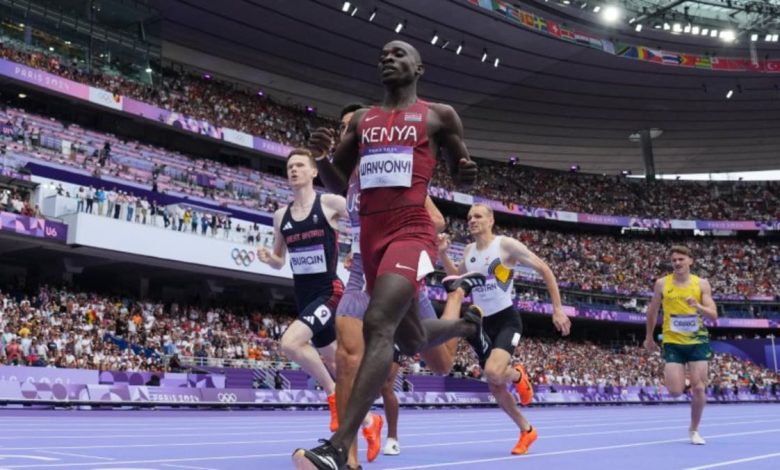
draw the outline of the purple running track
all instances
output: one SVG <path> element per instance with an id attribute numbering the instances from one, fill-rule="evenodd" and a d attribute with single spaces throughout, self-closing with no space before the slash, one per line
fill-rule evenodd
<path id="1" fill-rule="evenodd" d="M 513 424 L 498 409 L 450 410 L 401 410 L 399 430 L 402 453 L 398 456 L 381 456 L 372 464 L 363 463 L 365 470 L 448 469 L 576 469 L 580 470 L 625 469 L 695 469 L 726 468 L 758 470 L 780 468 L 780 404 L 743 404 L 708 406 L 700 431 L 708 445 L 690 446 L 687 435 L 689 408 L 681 405 L 547 408 L 529 408 L 524 411 L 541 436 L 526 456 L 512 456 L 509 452 L 519 436 Z M 180 469 L 203 470 L 278 470 L 291 468 L 290 453 L 298 446 L 312 447 L 327 434 L 328 414 L 316 411 L 45 411 L 0 409 L 0 469 L 167 470 Z M 361 439 L 360 454 L 364 459 L 365 449 Z"/>

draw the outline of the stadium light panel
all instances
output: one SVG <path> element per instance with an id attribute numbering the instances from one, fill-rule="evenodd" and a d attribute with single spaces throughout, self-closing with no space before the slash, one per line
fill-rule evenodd
<path id="1" fill-rule="evenodd" d="M 618 21 L 621 15 L 621 10 L 617 7 L 613 5 L 609 5 L 604 9 L 603 16 L 605 21 L 609 23 L 613 23 Z"/>

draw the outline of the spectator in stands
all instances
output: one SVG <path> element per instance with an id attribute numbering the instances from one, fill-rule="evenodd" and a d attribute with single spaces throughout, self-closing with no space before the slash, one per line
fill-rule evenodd
<path id="1" fill-rule="evenodd" d="M 202 214 L 195 210 L 192 210 L 191 217 L 191 223 L 190 225 L 192 234 L 193 233 L 197 233 L 197 230 Z"/>
<path id="2" fill-rule="evenodd" d="M 106 197 L 107 209 L 105 215 L 108 217 L 113 217 L 114 213 L 114 210 L 118 195 L 116 187 L 106 193 Z"/>
<path id="3" fill-rule="evenodd" d="M 124 204 L 126 211 L 126 221 L 132 221 L 136 206 L 136 198 L 132 192 L 125 195 L 125 204 Z"/>
<path id="4" fill-rule="evenodd" d="M 23 355 L 22 350 L 18 342 L 14 338 L 6 345 L 5 349 L 6 363 L 13 365 L 18 365 L 21 363 Z"/>
<path id="5" fill-rule="evenodd" d="M 79 188 L 76 194 L 77 202 L 77 212 L 82 212 L 85 210 L 87 197 L 87 192 L 84 187 L 79 187 Z"/>
<path id="6" fill-rule="evenodd" d="M 105 207 L 106 195 L 104 188 L 100 187 L 95 193 L 94 198 L 98 205 L 98 215 L 103 216 Z"/>
<path id="7" fill-rule="evenodd" d="M 114 219 L 119 219 L 120 217 L 123 206 L 125 205 L 127 200 L 124 191 L 117 191 L 117 196 L 114 205 L 114 211 L 113 215 Z"/>
<path id="8" fill-rule="evenodd" d="M 192 210 L 188 208 L 184 210 L 181 220 L 179 228 L 179 231 L 186 230 L 191 227 L 192 217 Z"/>
<path id="9" fill-rule="evenodd" d="M 103 146 L 99 153 L 99 166 L 103 167 L 110 161 L 111 155 L 111 147 L 110 142 L 106 141 Z"/>
<path id="10" fill-rule="evenodd" d="M 201 218 L 201 235 L 205 236 L 210 225 L 212 220 L 212 216 L 210 214 L 204 213 Z"/>

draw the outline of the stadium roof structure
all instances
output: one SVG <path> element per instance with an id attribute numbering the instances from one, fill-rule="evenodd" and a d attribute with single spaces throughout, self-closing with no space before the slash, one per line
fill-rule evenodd
<path id="1" fill-rule="evenodd" d="M 653 143 L 657 174 L 775 169 L 780 166 L 780 72 L 780 43 L 773 42 L 775 0 L 766 0 L 759 27 L 754 12 L 743 12 L 745 2 L 732 1 L 743 9 L 731 16 L 727 0 L 687 2 L 652 0 L 623 2 L 617 21 L 608 24 L 597 10 L 611 6 L 601 1 L 589 4 L 582 0 L 512 2 L 481 0 L 371 0 L 243 1 L 162 0 L 157 3 L 162 19 L 162 36 L 167 43 L 180 45 L 334 91 L 302 96 L 330 115 L 344 103 L 344 95 L 374 103 L 382 94 L 376 66 L 379 49 L 385 42 L 400 38 L 419 48 L 427 68 L 419 90 L 425 99 L 453 104 L 463 118 L 472 155 L 499 160 L 516 158 L 519 163 L 565 170 L 577 164 L 583 172 L 617 174 L 624 170 L 643 173 L 642 148 L 628 137 L 644 129 L 661 129 Z M 719 34 L 701 34 L 705 28 L 734 31 L 728 43 Z M 695 25 L 699 35 L 689 34 Z"/>

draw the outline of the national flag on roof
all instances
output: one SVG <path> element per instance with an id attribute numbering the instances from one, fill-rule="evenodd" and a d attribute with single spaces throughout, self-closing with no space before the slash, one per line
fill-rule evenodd
<path id="1" fill-rule="evenodd" d="M 624 57 L 636 59 L 639 57 L 638 48 L 634 46 L 622 43 L 619 43 L 616 48 L 615 54 L 619 56 Z"/>
<path id="2" fill-rule="evenodd" d="M 697 56 L 696 58 L 695 67 L 699 68 L 708 69 L 712 69 L 712 65 L 711 60 L 709 56 Z"/>
<path id="3" fill-rule="evenodd" d="M 556 23 L 552 21 L 547 21 L 547 29 L 548 33 L 556 37 L 560 38 L 562 33 L 560 26 Z"/>
<path id="4" fill-rule="evenodd" d="M 522 23 L 527 26 L 533 28 L 534 26 L 534 16 L 530 13 L 524 11 L 522 12 L 521 13 L 522 19 Z"/>
<path id="5" fill-rule="evenodd" d="M 662 60 L 663 52 L 660 50 L 653 49 L 649 48 L 645 48 L 647 56 L 645 60 L 656 63 L 662 63 Z"/>
<path id="6" fill-rule="evenodd" d="M 470 2 L 471 3 L 477 6 L 487 9 L 492 10 L 493 8 L 493 4 L 492 0 L 469 0 Z"/>
<path id="7" fill-rule="evenodd" d="M 664 52 L 662 56 L 662 63 L 667 64 L 680 65 L 681 61 L 682 61 L 681 57 L 677 54 L 672 53 Z"/>
<path id="8" fill-rule="evenodd" d="M 546 32 L 548 31 L 547 27 L 547 23 L 543 18 L 536 16 L 535 19 L 534 24 L 534 28 L 539 31 Z"/>

